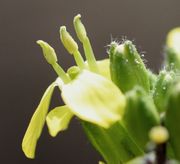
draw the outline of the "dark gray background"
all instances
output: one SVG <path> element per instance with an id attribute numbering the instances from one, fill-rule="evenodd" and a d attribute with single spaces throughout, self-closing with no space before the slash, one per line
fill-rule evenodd
<path id="1" fill-rule="evenodd" d="M 59 135 L 55 138 L 51 138 L 47 132 L 47 128 L 44 129 L 37 148 L 37 155 L 35 160 L 30 160 L 25 157 L 21 150 L 21 141 L 30 119 L 45 89 L 57 76 L 50 67 L 44 60 L 40 48 L 36 45 L 35 40 L 42 39 L 48 42 L 55 48 L 59 58 L 59 62 L 65 69 L 73 64 L 73 59 L 64 49 L 59 40 L 59 36 L 58 32 L 61 25 L 66 25 L 68 29 L 76 39 L 72 22 L 73 18 L 76 14 L 81 13 L 83 22 L 86 26 L 97 58 L 100 59 L 107 57 L 105 46 L 110 42 L 111 35 L 115 38 L 121 38 L 126 35 L 129 39 L 133 39 L 137 45 L 138 49 L 142 52 L 146 51 L 145 58 L 148 60 L 147 65 L 156 71 L 161 67 L 163 56 L 162 50 L 166 33 L 173 27 L 180 25 L 180 0 L 93 0 L 89 1 L 81 0 L 0 0 L 0 117 L 0 164 L 7 164 L 13 163 L 18 164 L 85 164 L 95 164 L 101 158 L 91 146 L 83 133 L 78 121 L 74 119 L 67 131 Z M 59 95 L 57 91 L 53 98 L 52 107 L 61 103 Z"/>

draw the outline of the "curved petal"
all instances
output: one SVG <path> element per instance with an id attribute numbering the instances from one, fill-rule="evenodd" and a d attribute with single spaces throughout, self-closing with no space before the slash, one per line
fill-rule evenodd
<path id="1" fill-rule="evenodd" d="M 55 137 L 59 132 L 67 129 L 71 119 L 72 119 L 73 115 L 73 114 L 70 110 L 65 104 L 64 106 L 60 106 L 55 108 L 49 112 L 46 118 L 47 125 L 49 130 L 50 135 L 53 137 Z"/>
<path id="2" fill-rule="evenodd" d="M 121 118 L 124 112 L 125 104 L 125 98 L 124 96 L 118 88 L 109 80 L 100 75 L 84 70 L 81 74 L 77 76 L 77 78 L 68 84 L 62 86 L 62 97 L 64 101 L 73 113 L 83 120 L 91 122 L 99 125 L 103 127 L 107 128 L 112 124 Z"/>
<path id="3" fill-rule="evenodd" d="M 46 115 L 48 111 L 49 106 L 53 91 L 54 91 L 55 86 L 57 86 L 57 82 L 59 87 L 61 83 L 62 84 L 63 84 L 61 80 L 58 78 L 55 82 L 50 85 L 45 92 L 36 110 L 32 117 L 30 122 L 23 139 L 22 144 L 22 148 L 25 154 L 28 158 L 34 158 L 35 156 L 35 151 L 37 143 L 38 140 L 41 134 L 45 121 Z"/>
<path id="4" fill-rule="evenodd" d="M 109 59 L 105 59 L 97 61 L 97 64 L 99 69 L 99 73 L 103 76 L 109 79 L 111 79 L 110 70 L 110 63 Z"/>

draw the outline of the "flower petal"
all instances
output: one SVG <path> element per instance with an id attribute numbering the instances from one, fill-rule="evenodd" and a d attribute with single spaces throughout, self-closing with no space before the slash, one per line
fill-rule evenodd
<path id="1" fill-rule="evenodd" d="M 62 86 L 59 86 L 63 84 L 59 77 L 58 79 L 48 87 L 43 96 L 35 112 L 32 117 L 22 142 L 22 148 L 25 154 L 28 158 L 34 158 L 35 156 L 35 151 L 37 143 L 38 140 L 41 134 L 45 121 L 46 115 L 48 111 L 49 106 L 53 91 L 54 91 L 55 86 L 57 86 L 57 83 L 60 88 Z"/>
<path id="2" fill-rule="evenodd" d="M 114 84 L 109 80 L 100 75 L 84 70 L 81 74 L 76 77 L 73 81 L 68 84 L 62 86 L 62 97 L 64 101 L 74 114 L 76 115 L 83 120 L 91 122 L 99 125 L 103 127 L 107 128 L 112 124 L 121 118 L 124 112 L 125 104 L 125 98 L 124 96 L 115 84 Z"/>
<path id="3" fill-rule="evenodd" d="M 46 118 L 46 121 L 48 126 L 49 132 L 52 137 L 55 137 L 59 132 L 67 129 L 71 119 L 73 116 L 73 114 L 67 106 L 65 105 L 66 106 L 61 106 L 57 107 L 50 111 Z"/>
<path id="4" fill-rule="evenodd" d="M 105 59 L 97 61 L 98 69 L 99 67 L 99 72 L 100 74 L 108 79 L 111 79 L 110 70 L 110 63 L 109 59 Z"/>

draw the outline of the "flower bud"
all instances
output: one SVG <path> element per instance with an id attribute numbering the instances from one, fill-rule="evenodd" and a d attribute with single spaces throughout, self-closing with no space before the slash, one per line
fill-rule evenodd
<path id="1" fill-rule="evenodd" d="M 149 138 L 148 134 L 150 129 L 154 126 L 158 125 L 160 121 L 160 119 L 158 113 L 151 97 L 140 87 L 135 87 L 134 89 L 126 93 L 127 103 L 127 104 L 123 120 L 125 126 L 130 134 L 134 139 L 137 144 L 143 149 L 144 149 L 149 139 Z"/>
<path id="2" fill-rule="evenodd" d="M 137 85 L 142 86 L 145 90 L 145 91 L 149 92 L 150 88 L 150 86 L 148 74 L 147 70 L 141 58 L 132 42 L 127 40 L 123 44 L 117 45 L 119 44 L 112 44 L 109 51 L 110 59 L 110 65 L 111 77 L 115 84 L 124 92 L 125 92 L 132 89 L 133 87 Z"/>
<path id="3" fill-rule="evenodd" d="M 162 126 L 156 126 L 152 128 L 149 133 L 149 136 L 152 141 L 157 144 L 162 144 L 166 142 L 169 138 L 169 134 L 166 128 Z"/>
<path id="4" fill-rule="evenodd" d="M 169 90 L 169 95 L 168 97 L 166 109 L 167 109 L 165 120 L 165 124 L 169 132 L 170 138 L 170 143 L 173 149 L 175 156 L 176 159 L 180 160 L 180 128 L 179 124 L 180 112 L 180 83 L 178 78 L 177 82 L 175 82 Z"/>
<path id="5" fill-rule="evenodd" d="M 174 29 L 172 29 L 167 36 L 166 47 L 165 51 L 166 55 L 166 59 L 165 64 L 169 67 L 175 69 L 180 70 L 180 27 Z"/>
<path id="6" fill-rule="evenodd" d="M 167 92 L 173 81 L 175 76 L 175 73 L 173 71 L 169 71 L 163 70 L 163 72 L 162 70 L 158 76 L 157 82 L 156 82 L 154 91 L 153 96 L 154 102 L 159 112 L 163 112 L 167 109 L 165 109 L 167 94 Z"/>

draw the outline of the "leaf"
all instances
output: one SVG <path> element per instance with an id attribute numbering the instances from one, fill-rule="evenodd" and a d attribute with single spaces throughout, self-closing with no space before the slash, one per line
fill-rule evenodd
<path id="1" fill-rule="evenodd" d="M 73 116 L 73 115 L 69 108 L 65 105 L 63 106 L 61 106 L 57 107 L 50 111 L 46 118 L 46 121 L 48 126 L 49 132 L 52 137 L 55 137 L 59 132 L 67 129 L 71 119 Z"/>
<path id="2" fill-rule="evenodd" d="M 107 128 L 121 118 L 124 112 L 125 104 L 125 97 L 112 81 L 109 80 L 100 75 L 84 70 L 81 74 L 76 77 L 73 81 L 68 84 L 62 86 L 62 97 L 64 101 L 74 114 L 83 120 L 91 122 L 101 126 L 105 128 Z"/>

